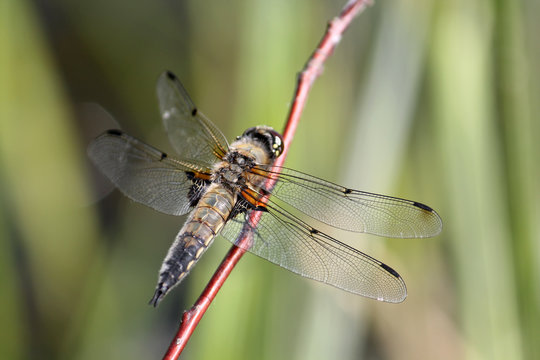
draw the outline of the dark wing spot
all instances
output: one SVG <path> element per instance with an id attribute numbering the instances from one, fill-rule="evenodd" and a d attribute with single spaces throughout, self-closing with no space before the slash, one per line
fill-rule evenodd
<path id="1" fill-rule="evenodd" d="M 119 136 L 122 136 L 123 134 L 124 133 L 120 130 L 115 129 L 111 129 L 106 131 L 109 135 Z"/>
<path id="2" fill-rule="evenodd" d="M 314 228 L 312 228 L 311 227 L 310 232 L 311 235 L 315 235 L 320 233 L 320 231 Z"/>
<path id="3" fill-rule="evenodd" d="M 166 73 L 167 77 L 171 80 L 176 80 L 176 76 L 170 71 L 166 71 Z"/>
<path id="4" fill-rule="evenodd" d="M 239 197 L 239 198 L 233 208 L 227 219 L 227 221 L 234 218 L 239 215 L 245 213 L 249 210 L 253 209 L 253 205 L 243 198 L 244 197 Z"/>
<path id="5" fill-rule="evenodd" d="M 192 112 L 192 116 L 196 116 L 198 111 L 198 109 L 197 108 L 193 108 Z"/>
<path id="6" fill-rule="evenodd" d="M 188 193 L 188 199 L 190 202 L 190 206 L 192 207 L 197 205 L 205 191 L 210 181 L 202 179 L 196 177 L 194 172 L 186 171 L 185 173 L 188 180 L 192 181 L 192 185 Z"/>
<path id="7" fill-rule="evenodd" d="M 381 263 L 380 266 L 395 277 L 399 279 L 400 277 L 400 275 L 393 269 L 387 265 L 383 263 Z"/>
<path id="8" fill-rule="evenodd" d="M 352 189 L 347 188 L 347 190 L 346 188 L 343 192 L 344 194 L 348 194 L 352 193 Z"/>
<path id="9" fill-rule="evenodd" d="M 161 161 L 167 157 L 167 154 L 162 152 L 161 154 L 161 158 L 160 161 Z"/>
<path id="10" fill-rule="evenodd" d="M 429 212 L 433 212 L 433 209 L 428 206 L 421 203 L 415 202 L 413 202 L 413 206 L 415 206 Z"/>

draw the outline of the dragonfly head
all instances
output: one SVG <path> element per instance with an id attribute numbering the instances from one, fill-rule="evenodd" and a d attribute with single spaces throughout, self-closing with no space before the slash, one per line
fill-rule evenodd
<path id="1" fill-rule="evenodd" d="M 240 138 L 248 138 L 256 141 L 263 145 L 265 149 L 273 160 L 278 157 L 283 153 L 283 147 L 284 145 L 282 137 L 279 133 L 272 128 L 268 126 L 258 126 L 247 129 Z"/>

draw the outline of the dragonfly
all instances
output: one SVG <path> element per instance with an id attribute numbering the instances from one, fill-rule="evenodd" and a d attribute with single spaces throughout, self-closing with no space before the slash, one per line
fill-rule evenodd
<path id="1" fill-rule="evenodd" d="M 269 126 L 257 126 L 248 129 L 229 144 L 220 130 L 198 109 L 177 77 L 167 70 L 160 77 L 157 84 L 157 95 L 163 124 L 177 156 L 173 157 L 120 130 L 115 129 L 106 131 L 91 142 L 88 148 L 89 158 L 114 185 L 129 198 L 165 214 L 178 215 L 189 214 L 163 261 L 151 305 L 157 306 L 166 294 L 185 277 L 218 235 L 254 254 L 295 273 L 359 295 L 385 302 L 400 303 L 407 297 L 407 291 L 403 279 L 394 269 L 357 249 L 338 240 L 320 230 L 321 223 L 346 231 L 398 238 L 421 238 L 435 236 L 442 231 L 442 220 L 435 210 L 419 202 L 347 188 L 286 167 L 273 167 L 274 162 L 283 152 L 284 143 L 280 134 Z M 250 242 L 237 241 L 246 229 L 252 234 Z"/>

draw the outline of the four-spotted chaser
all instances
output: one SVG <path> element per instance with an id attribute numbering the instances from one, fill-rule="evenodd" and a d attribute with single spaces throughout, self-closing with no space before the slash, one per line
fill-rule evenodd
<path id="1" fill-rule="evenodd" d="M 170 72 L 165 72 L 158 80 L 157 91 L 162 119 L 172 145 L 179 156 L 175 158 L 119 130 L 108 130 L 90 144 L 87 153 L 100 170 L 128 197 L 163 213 L 175 215 L 189 214 L 188 219 L 176 237 L 162 264 L 155 293 L 150 302 L 155 307 L 167 293 L 187 275 L 218 234 L 235 244 L 246 224 L 253 234 L 248 251 L 296 273 L 366 297 L 388 302 L 402 302 L 406 296 L 406 287 L 400 275 L 389 266 L 333 238 L 310 225 L 300 213 L 325 224 L 344 230 L 390 237 L 411 238 L 436 236 L 442 229 L 442 221 L 436 212 L 426 205 L 413 201 L 349 189 L 297 171 L 283 167 L 276 172 L 272 162 L 283 152 L 283 141 L 280 135 L 270 127 L 262 126 L 250 128 L 230 144 L 216 126 L 197 109 L 179 80 Z M 261 212 L 255 218 L 252 212 Z M 257 218 L 257 224 L 249 224 Z"/>

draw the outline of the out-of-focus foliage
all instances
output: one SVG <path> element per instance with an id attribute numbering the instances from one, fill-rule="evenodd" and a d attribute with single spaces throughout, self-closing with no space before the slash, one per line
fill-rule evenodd
<path id="1" fill-rule="evenodd" d="M 540 229 L 539 124 L 540 44 L 537 39 L 540 4 L 535 1 L 398 0 L 375 3 L 351 25 L 312 91 L 286 165 L 351 187 L 423 201 L 438 210 L 444 220 L 444 232 L 435 239 L 393 240 L 339 232 L 332 233 L 398 269 L 408 285 L 409 299 L 398 305 L 378 303 L 297 277 L 253 256 L 244 256 L 189 342 L 183 357 L 202 359 L 532 359 L 540 357 Z M 322 35 L 327 21 L 339 11 L 345 1 L 233 1 L 5 0 L 0 3 L 0 321 L 0 359 L 135 359 L 160 358 L 172 338 L 183 310 L 194 302 L 230 245 L 219 238 L 190 275 L 156 310 L 148 306 L 161 260 L 184 219 L 162 215 L 125 199 L 97 174 L 84 155 L 90 138 L 118 122 L 126 131 L 166 151 L 171 151 L 160 122 L 154 90 L 157 77 L 166 68 L 176 73 L 201 109 L 232 139 L 248 127 L 263 123 L 281 129 L 295 85 L 295 77 Z"/>

